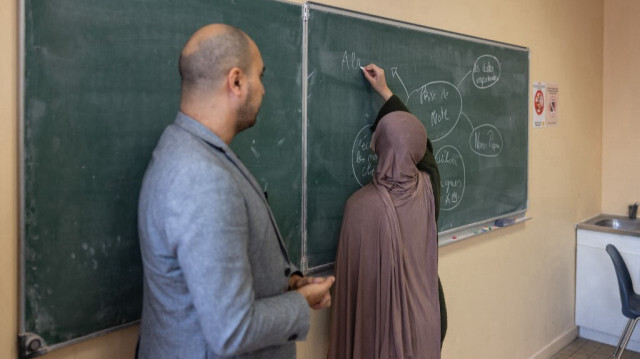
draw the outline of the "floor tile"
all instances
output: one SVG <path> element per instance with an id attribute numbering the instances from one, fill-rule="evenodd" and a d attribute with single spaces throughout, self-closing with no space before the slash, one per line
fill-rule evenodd
<path id="1" fill-rule="evenodd" d="M 585 338 L 578 338 L 557 353 L 552 356 L 551 359 L 610 359 L 616 347 L 610 345 L 584 339 Z M 640 353 L 634 352 L 626 349 L 621 359 L 640 359 Z"/>

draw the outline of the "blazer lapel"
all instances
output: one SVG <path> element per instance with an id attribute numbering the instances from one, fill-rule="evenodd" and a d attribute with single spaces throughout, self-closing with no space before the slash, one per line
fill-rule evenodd
<path id="1" fill-rule="evenodd" d="M 263 191 L 258 182 L 226 143 L 216 135 L 199 122 L 193 119 L 181 112 L 179 112 L 175 120 L 175 124 L 190 133 L 203 140 L 213 147 L 224 153 L 226 157 L 240 172 L 258 194 L 267 209 L 271 221 L 279 242 L 282 251 L 289 263 L 290 261 L 288 254 L 274 216 L 266 199 Z"/>

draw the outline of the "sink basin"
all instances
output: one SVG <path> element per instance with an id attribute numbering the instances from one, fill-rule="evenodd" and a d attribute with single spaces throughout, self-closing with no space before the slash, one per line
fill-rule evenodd
<path id="1" fill-rule="evenodd" d="M 640 231 L 640 221 L 636 220 L 627 219 L 609 218 L 605 218 L 607 219 L 602 219 L 594 223 L 594 224 L 598 226 L 621 230 L 630 231 Z"/>
<path id="2" fill-rule="evenodd" d="M 640 238 L 640 219 L 630 219 L 626 216 L 607 214 L 603 213 L 577 224 L 575 229 L 581 229 L 585 230 L 603 232 L 636 237 Z"/>

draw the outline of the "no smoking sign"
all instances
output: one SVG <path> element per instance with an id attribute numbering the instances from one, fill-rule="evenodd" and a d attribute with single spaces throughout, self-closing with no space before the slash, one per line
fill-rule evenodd
<path id="1" fill-rule="evenodd" d="M 559 94 L 558 86 L 554 84 L 549 84 L 538 82 L 533 83 L 533 128 L 543 127 L 551 125 L 556 125 L 558 121 L 558 105 L 559 100 L 558 92 Z"/>

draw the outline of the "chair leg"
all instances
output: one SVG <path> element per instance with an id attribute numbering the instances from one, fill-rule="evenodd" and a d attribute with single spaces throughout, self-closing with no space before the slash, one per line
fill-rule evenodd
<path id="1" fill-rule="evenodd" d="M 620 359 L 629 341 L 635 327 L 640 317 L 633 319 L 629 319 L 619 341 L 618 345 L 613 355 L 614 359 Z"/>
<path id="2" fill-rule="evenodd" d="M 620 349 L 625 338 L 628 330 L 633 320 L 634 319 L 629 318 L 623 331 L 621 334 L 619 341 L 613 354 L 613 358 L 618 359 L 620 355 L 618 355 L 621 350 Z"/>

